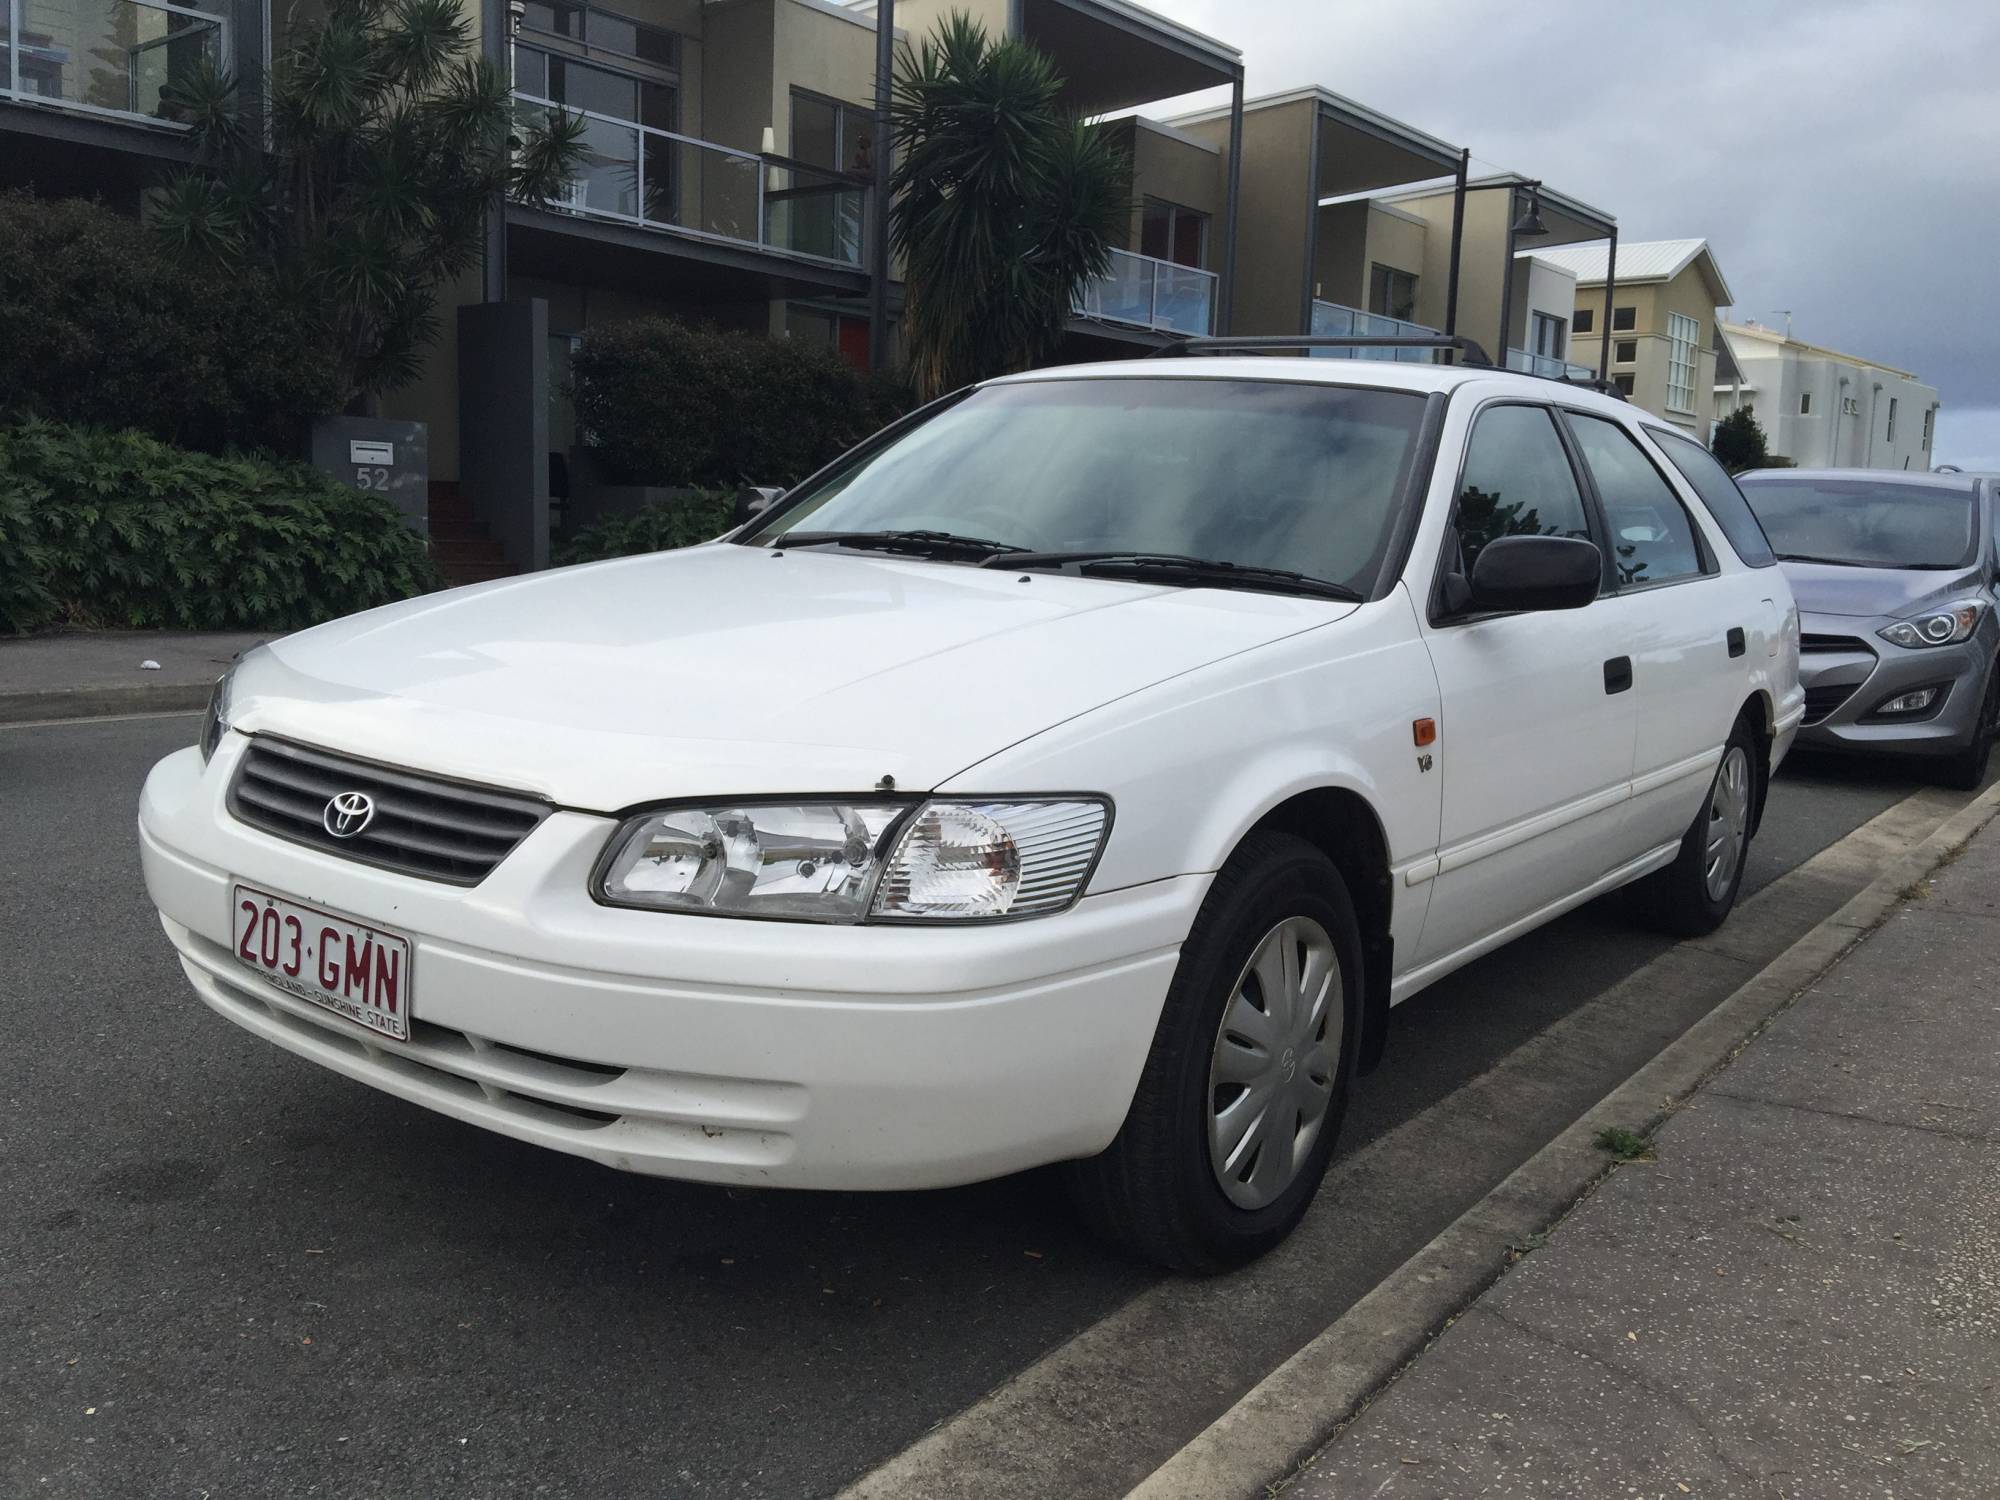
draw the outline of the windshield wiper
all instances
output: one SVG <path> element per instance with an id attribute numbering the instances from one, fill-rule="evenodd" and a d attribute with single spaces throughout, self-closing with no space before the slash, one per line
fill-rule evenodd
<path id="1" fill-rule="evenodd" d="M 1013 553 L 991 559 L 985 566 L 1032 569 L 1040 567 L 1074 570 L 1082 575 L 1113 576 L 1121 574 L 1143 581 L 1183 581 L 1192 585 L 1292 593 L 1353 603 L 1365 602 L 1362 594 L 1345 585 L 1292 570 L 1170 553 L 1099 551 Z"/>
<path id="2" fill-rule="evenodd" d="M 1807 564 L 1863 568 L 1890 566 L 1894 565 L 1875 563 L 1846 558 L 1801 554 L 1777 553 L 1778 560 L 1798 562 Z"/>
<path id="3" fill-rule="evenodd" d="M 773 550 L 839 545 L 864 550 L 907 553 L 936 557 L 975 555 L 981 557 L 1027 553 L 1030 549 L 1016 544 L 936 530 L 906 529 L 902 530 L 805 532 L 782 534 L 770 543 Z"/>

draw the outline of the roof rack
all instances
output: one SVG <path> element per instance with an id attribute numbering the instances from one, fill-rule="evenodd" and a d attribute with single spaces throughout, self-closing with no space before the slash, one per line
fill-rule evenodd
<path id="1" fill-rule="evenodd" d="M 1182 338 L 1159 348 L 1146 357 L 1169 357 L 1265 349 L 1364 348 L 1411 348 L 1452 350 L 1461 354 L 1465 366 L 1492 368 L 1492 362 L 1480 344 L 1469 338 L 1442 334 L 1426 336 L 1333 336 L 1329 335 L 1194 337 Z"/>

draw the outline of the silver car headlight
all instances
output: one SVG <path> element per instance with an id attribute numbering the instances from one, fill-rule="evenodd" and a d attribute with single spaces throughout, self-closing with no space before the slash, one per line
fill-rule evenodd
<path id="1" fill-rule="evenodd" d="M 676 912 L 836 923 L 977 921 L 1014 918 L 1058 912 L 1077 901 L 1101 850 L 1110 820 L 1109 803 L 1093 796 L 1056 799 L 933 799 L 918 803 L 873 801 L 748 801 L 658 810 L 633 817 L 612 837 L 591 884 L 595 898 L 610 905 Z"/>
<path id="2" fill-rule="evenodd" d="M 1877 632 L 1881 638 L 1900 647 L 1915 648 L 1957 644 L 1969 639 L 1977 628 L 1983 615 L 1984 604 L 1969 602 L 1891 624 Z"/>
<path id="3" fill-rule="evenodd" d="M 200 754 L 204 764 L 211 760 L 228 726 L 228 716 L 232 683 L 235 670 L 233 665 L 214 682 L 205 708 L 199 743 Z"/>

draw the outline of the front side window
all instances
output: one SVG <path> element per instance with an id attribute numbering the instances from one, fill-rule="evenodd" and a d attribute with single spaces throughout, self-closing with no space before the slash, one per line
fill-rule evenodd
<path id="1" fill-rule="evenodd" d="M 1549 410 L 1524 404 L 1489 407 L 1478 417 L 1468 446 L 1453 523 L 1458 553 L 1457 572 L 1469 578 L 1479 553 L 1492 541 L 1506 536 L 1541 535 L 1589 539 L 1589 526 L 1582 494 Z"/>
<path id="2" fill-rule="evenodd" d="M 1597 488 L 1607 522 L 1617 582 L 1625 588 L 1670 582 L 1702 573 L 1701 555 L 1692 521 L 1662 475 L 1632 437 L 1616 422 L 1571 412 L 1569 422 Z"/>
<path id="3" fill-rule="evenodd" d="M 983 387 L 879 447 L 850 459 L 745 541 L 765 547 L 813 533 L 943 531 L 1042 552 L 1167 554 L 1300 572 L 1366 592 L 1380 571 L 1415 456 L 1426 400 L 1418 394 L 1285 381 L 1200 378 L 1075 378 Z"/>
<path id="4" fill-rule="evenodd" d="M 1776 473 L 1744 476 L 1740 487 L 1778 554 L 1784 560 L 1844 566 L 1946 570 L 1969 566 L 1976 558 L 1977 534 L 1974 491 L 1970 485 L 1796 477 Z"/>
<path id="5" fill-rule="evenodd" d="M 1669 313 L 1668 320 L 1669 352 L 1668 387 L 1668 405 L 1671 410 L 1692 411 L 1698 370 L 1700 326 L 1696 319 L 1677 313 Z"/>
<path id="6" fill-rule="evenodd" d="M 1741 560 L 1751 567 L 1774 566 L 1776 557 L 1741 489 L 1712 454 L 1688 437 L 1656 428 L 1648 430 L 1659 448 L 1692 487 L 1716 521 Z"/>

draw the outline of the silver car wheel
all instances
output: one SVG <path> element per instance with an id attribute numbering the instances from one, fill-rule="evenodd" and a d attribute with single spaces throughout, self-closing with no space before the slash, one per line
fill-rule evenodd
<path id="1" fill-rule="evenodd" d="M 1344 992 L 1334 943 L 1324 927 L 1308 917 L 1293 916 L 1277 924 L 1259 941 L 1232 989 L 1214 1043 L 1208 1080 L 1208 1143 L 1211 1168 L 1225 1196 L 1240 1209 L 1255 1210 L 1273 1203 L 1297 1177 L 1312 1152 L 1333 1099 L 1345 1024 Z"/>
<path id="2" fill-rule="evenodd" d="M 1724 900 L 1732 888 L 1747 845 L 1751 800 L 1751 779 L 1749 757 L 1741 745 L 1731 745 L 1726 751 L 1711 792 L 1705 834 L 1705 890 L 1710 901 Z"/>

